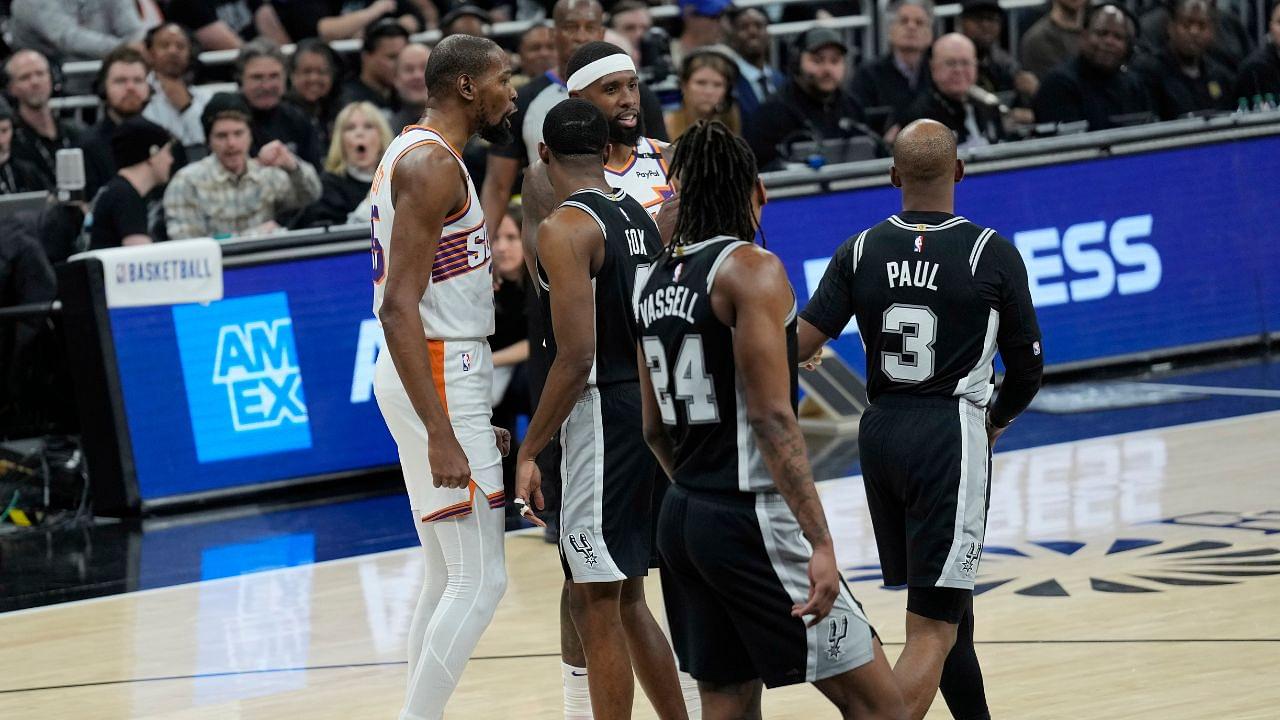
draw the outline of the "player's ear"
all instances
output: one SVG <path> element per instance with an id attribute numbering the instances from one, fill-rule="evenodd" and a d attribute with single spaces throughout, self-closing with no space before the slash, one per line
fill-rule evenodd
<path id="1" fill-rule="evenodd" d="M 902 188 L 902 183 L 895 166 L 891 166 L 890 171 L 890 177 L 891 185 L 896 188 Z"/>
<path id="2" fill-rule="evenodd" d="M 468 74 L 460 74 L 457 79 L 457 89 L 460 96 L 468 100 L 475 99 L 476 93 L 475 83 L 472 77 Z"/>
<path id="3" fill-rule="evenodd" d="M 580 91 L 576 90 L 570 90 L 568 94 L 569 98 L 577 98 L 581 97 Z"/>
<path id="4" fill-rule="evenodd" d="M 604 148 L 603 153 L 603 161 L 607 166 L 611 152 L 612 144 L 611 142 L 607 142 Z"/>
<path id="5" fill-rule="evenodd" d="M 544 142 L 539 141 L 537 150 L 540 160 L 549 167 L 549 150 Z"/>
<path id="6" fill-rule="evenodd" d="M 964 161 L 958 158 L 956 161 L 954 176 L 954 180 L 957 184 L 962 180 L 965 174 L 965 168 Z"/>

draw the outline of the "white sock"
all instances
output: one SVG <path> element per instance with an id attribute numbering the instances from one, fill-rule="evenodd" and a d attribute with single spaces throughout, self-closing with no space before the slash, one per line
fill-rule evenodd
<path id="1" fill-rule="evenodd" d="M 506 586 L 503 510 L 489 508 L 482 495 L 474 512 L 464 517 L 417 524 L 427 564 L 427 582 L 410 628 L 421 637 L 410 639 L 410 676 L 407 684 L 405 704 L 400 716 L 402 720 L 436 720 L 442 717 L 445 707 L 480 637 L 490 621 Z M 438 585 L 439 577 L 446 578 L 442 589 Z"/>
<path id="2" fill-rule="evenodd" d="M 702 711 L 697 681 L 686 672 L 678 670 L 678 676 L 688 715 L 689 720 L 701 720 L 702 715 Z"/>
<path id="3" fill-rule="evenodd" d="M 594 720 L 589 692 L 587 669 L 578 667 L 562 662 L 564 720 Z"/>

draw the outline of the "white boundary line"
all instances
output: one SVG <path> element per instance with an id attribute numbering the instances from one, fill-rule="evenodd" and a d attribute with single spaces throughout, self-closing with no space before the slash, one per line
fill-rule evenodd
<path id="1" fill-rule="evenodd" d="M 313 570 L 318 567 L 330 567 L 364 561 L 402 553 L 417 552 L 418 546 L 402 548 L 361 555 L 357 555 L 288 567 L 247 573 L 210 580 L 203 580 L 83 599 L 0 613 L 0 624 L 7 620 L 39 613 L 50 612 L 72 607 L 133 598 L 188 588 L 197 585 L 205 586 L 267 575 L 271 573 L 287 573 Z M 1280 417 L 1280 410 L 1276 410 L 1138 430 L 1016 449 L 996 454 L 1002 457 L 1062 446 L 1105 440 L 1168 430 L 1175 430 L 1241 423 L 1269 417 Z M 854 475 L 820 481 L 824 483 L 854 479 L 861 475 Z M 520 530 L 508 534 L 521 534 Z"/>
<path id="2" fill-rule="evenodd" d="M 1176 392 L 1225 396 L 1251 397 L 1280 399 L 1280 390 L 1256 388 L 1239 388 L 1215 386 L 1207 386 L 1172 384 L 1167 384 L 1156 382 L 1135 382 L 1123 384 L 1138 386 L 1144 388 L 1158 388 Z"/>

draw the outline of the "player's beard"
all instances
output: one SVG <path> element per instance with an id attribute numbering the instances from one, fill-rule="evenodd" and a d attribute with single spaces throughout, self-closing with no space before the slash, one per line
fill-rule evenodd
<path id="1" fill-rule="evenodd" d="M 479 137 L 488 142 L 495 145 L 507 145 L 513 142 L 514 138 L 511 127 L 510 120 L 510 116 L 504 116 L 497 124 L 489 124 L 482 126 L 478 132 Z"/>
<path id="2" fill-rule="evenodd" d="M 632 128 L 628 128 L 622 125 L 615 120 L 609 123 L 609 138 L 611 143 L 618 144 L 628 147 L 635 147 L 638 143 L 639 138 L 644 134 L 644 120 L 643 115 L 638 115 L 636 126 Z"/>

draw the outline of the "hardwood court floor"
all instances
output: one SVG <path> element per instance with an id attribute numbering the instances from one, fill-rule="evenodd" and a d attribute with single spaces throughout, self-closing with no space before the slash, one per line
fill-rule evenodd
<path id="1" fill-rule="evenodd" d="M 986 551 L 983 557 L 977 634 L 991 705 L 997 718 L 1058 718 L 1259 719 L 1280 717 L 1280 489 L 1275 469 L 1280 463 L 1280 413 L 1269 413 L 998 454 Z M 395 718 L 404 687 L 404 638 L 422 572 L 417 552 L 412 549 L 0 615 L 0 718 Z M 554 549 L 533 535 L 511 535 L 507 541 L 510 582 L 507 595 L 449 707 L 453 718 L 560 718 L 556 609 L 561 575 Z M 875 553 L 860 482 L 857 478 L 820 485 L 847 578 L 886 642 L 891 661 L 901 649 L 903 593 L 879 588 Z M 765 693 L 765 717 L 801 719 L 835 716 L 814 689 L 802 686 Z M 939 699 L 928 718 L 950 717 Z M 639 697 L 636 718 L 654 717 Z"/>

